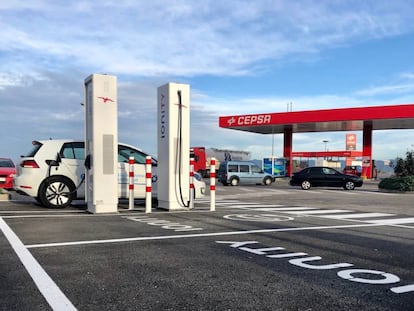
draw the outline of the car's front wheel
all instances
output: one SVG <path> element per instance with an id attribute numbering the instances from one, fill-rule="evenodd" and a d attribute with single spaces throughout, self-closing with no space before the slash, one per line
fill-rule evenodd
<path id="1" fill-rule="evenodd" d="M 343 187 L 344 187 L 345 190 L 353 190 L 355 189 L 355 185 L 354 182 L 350 181 L 346 181 Z"/>
<path id="2" fill-rule="evenodd" d="M 60 176 L 52 176 L 43 182 L 39 189 L 39 199 L 42 204 L 46 207 L 51 208 L 65 208 L 71 204 L 75 196 L 74 194 L 75 188 L 72 182 L 68 179 L 64 177 Z"/>
<path id="3" fill-rule="evenodd" d="M 303 182 L 302 180 L 301 187 L 303 190 L 309 190 L 311 187 L 312 186 L 310 181 L 306 180 L 304 180 Z"/>
<path id="4" fill-rule="evenodd" d="M 263 184 L 266 185 L 270 185 L 272 182 L 272 178 L 268 176 L 263 179 Z"/>

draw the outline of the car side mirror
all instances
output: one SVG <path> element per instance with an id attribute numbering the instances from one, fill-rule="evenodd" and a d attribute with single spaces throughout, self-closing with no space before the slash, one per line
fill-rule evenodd
<path id="1" fill-rule="evenodd" d="M 88 154 L 85 159 L 84 164 L 85 168 L 89 170 L 91 169 L 91 156 L 92 155 Z"/>

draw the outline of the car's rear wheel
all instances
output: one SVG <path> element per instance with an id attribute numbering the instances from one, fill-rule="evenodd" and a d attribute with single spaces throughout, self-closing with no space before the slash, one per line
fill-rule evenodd
<path id="1" fill-rule="evenodd" d="M 353 190 L 355 189 L 355 185 L 354 182 L 350 181 L 346 181 L 343 187 L 344 187 L 345 190 Z"/>
<path id="2" fill-rule="evenodd" d="M 263 184 L 266 185 L 270 185 L 272 182 L 272 178 L 268 176 L 263 179 Z"/>
<path id="3" fill-rule="evenodd" d="M 231 187 L 232 186 L 238 186 L 239 184 L 239 179 L 236 177 L 232 177 L 230 180 Z"/>
<path id="4" fill-rule="evenodd" d="M 309 190 L 312 186 L 310 181 L 306 180 L 304 180 L 303 182 L 302 180 L 301 187 L 304 190 Z"/>
<path id="5" fill-rule="evenodd" d="M 45 207 L 52 208 L 65 208 L 71 204 L 75 196 L 73 192 L 75 191 L 75 187 L 73 183 L 68 179 L 64 177 L 60 176 L 52 176 L 43 182 L 39 190 L 39 197 L 40 201 Z"/>

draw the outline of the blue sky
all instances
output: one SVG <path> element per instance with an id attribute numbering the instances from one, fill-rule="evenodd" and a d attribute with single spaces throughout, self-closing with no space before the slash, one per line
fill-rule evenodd
<path id="1" fill-rule="evenodd" d="M 218 117 L 225 115 L 276 112 L 285 112 L 290 102 L 294 111 L 414 103 L 414 6 L 412 1 L 288 1 L 266 0 L 257 1 L 125 0 L 111 1 L 5 0 L 0 2 L 0 87 L 2 136 L 0 146 L 0 155 L 16 159 L 30 149 L 32 140 L 54 138 L 83 138 L 84 114 L 82 105 L 84 79 L 92 73 L 107 73 L 118 77 L 119 140 L 137 146 L 156 156 L 156 101 L 157 87 L 169 82 L 189 83 L 191 88 L 191 145 L 252 151 L 253 158 L 268 156 L 272 153 L 272 137 L 218 128 Z M 373 158 L 378 159 L 392 159 L 414 148 L 414 130 L 375 131 L 373 135 Z M 328 140 L 328 150 L 344 150 L 346 132 L 295 134 L 293 138 L 293 151 L 317 151 L 325 149 L 322 140 Z M 282 155 L 282 135 L 275 135 L 274 154 Z M 357 148 L 361 149 L 362 133 L 357 132 Z"/>

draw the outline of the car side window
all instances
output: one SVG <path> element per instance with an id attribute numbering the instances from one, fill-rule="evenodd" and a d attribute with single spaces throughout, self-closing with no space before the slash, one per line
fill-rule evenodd
<path id="1" fill-rule="evenodd" d="M 82 142 L 77 142 L 72 144 L 73 148 L 73 152 L 76 160 L 77 159 L 84 160 L 85 158 L 85 150 L 84 143 Z"/>
<path id="2" fill-rule="evenodd" d="M 238 172 L 238 165 L 231 164 L 229 165 L 228 166 L 228 172 Z"/>
<path id="3" fill-rule="evenodd" d="M 137 150 L 123 146 L 118 146 L 118 162 L 128 163 L 129 162 L 129 158 L 130 156 L 134 157 L 134 160 L 135 164 L 145 164 L 146 162 L 146 154 Z M 152 161 L 153 163 L 154 165 L 154 161 Z"/>
<path id="4" fill-rule="evenodd" d="M 332 169 L 328 168 L 323 168 L 323 173 L 327 175 L 335 175 L 336 173 L 336 171 Z"/>
<path id="5" fill-rule="evenodd" d="M 255 165 L 254 165 L 250 168 L 252 169 L 252 173 L 260 173 L 262 172 L 261 168 Z"/>
<path id="6" fill-rule="evenodd" d="M 67 143 L 63 144 L 62 148 L 59 154 L 62 158 L 71 159 L 78 159 L 83 160 L 85 157 L 85 153 L 84 144 L 80 142 L 70 142 L 72 143 Z"/>
<path id="7" fill-rule="evenodd" d="M 243 173 L 249 173 L 249 165 L 240 165 L 240 172 Z"/>
<path id="8" fill-rule="evenodd" d="M 321 174 L 321 172 L 320 168 L 314 167 L 311 168 L 310 167 L 308 173 L 311 174 Z"/>

